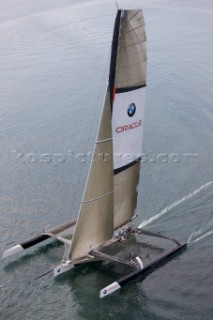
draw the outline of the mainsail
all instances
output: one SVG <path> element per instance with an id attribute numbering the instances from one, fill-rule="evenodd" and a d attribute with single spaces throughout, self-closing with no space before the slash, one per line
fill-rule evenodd
<path id="1" fill-rule="evenodd" d="M 137 187 L 139 180 L 140 162 L 142 150 L 142 138 L 144 103 L 144 88 L 146 84 L 146 56 L 144 22 L 141 10 L 118 10 L 115 22 L 113 37 L 109 81 L 109 86 L 107 92 L 94 151 L 95 157 L 91 164 L 77 221 L 69 254 L 70 260 L 75 260 L 87 255 L 90 250 L 97 247 L 113 237 L 113 230 L 127 223 L 133 217 L 137 201 Z"/>
<path id="2" fill-rule="evenodd" d="M 144 19 L 141 10 L 122 10 L 120 13 L 120 24 L 118 32 L 117 53 L 116 61 L 110 63 L 115 64 L 114 95 L 112 121 L 113 142 L 114 162 L 114 227 L 115 229 L 127 223 L 134 216 L 137 203 L 137 187 L 139 182 L 140 164 L 142 149 L 143 124 L 145 100 L 146 72 L 146 38 L 144 24 Z"/>

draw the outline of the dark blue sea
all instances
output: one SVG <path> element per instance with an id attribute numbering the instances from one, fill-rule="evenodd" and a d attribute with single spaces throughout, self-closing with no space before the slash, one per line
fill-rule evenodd
<path id="1" fill-rule="evenodd" d="M 57 265 L 63 255 L 63 246 L 51 241 L 36 246 L 22 254 L 1 260 L 0 275 L 0 320 L 38 320 L 42 319 L 73 320 L 115 319 L 120 320 L 213 320 L 213 178 L 212 174 L 213 132 L 213 2 L 209 0 L 165 0 L 121 1 L 117 3 L 122 8 L 142 8 L 146 23 L 148 58 L 147 89 L 142 162 L 138 201 L 136 225 L 141 225 L 150 230 L 174 237 L 182 242 L 191 240 L 187 249 L 143 280 L 133 281 L 108 298 L 99 301 L 99 290 L 116 279 L 116 275 L 97 264 L 78 268 L 73 273 L 58 281 L 50 274 L 36 280 L 37 276 Z M 83 191 L 107 83 L 112 33 L 117 8 L 114 1 L 80 0 L 27 0 L 8 0 L 0 2 L 0 238 L 1 254 L 6 249 L 40 233 L 45 226 L 53 227 L 76 217 Z"/>

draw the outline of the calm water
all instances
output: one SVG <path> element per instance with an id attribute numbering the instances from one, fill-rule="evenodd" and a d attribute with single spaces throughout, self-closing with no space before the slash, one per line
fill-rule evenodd
<path id="1" fill-rule="evenodd" d="M 146 156 L 143 161 L 138 207 L 138 224 L 145 223 L 150 230 L 159 231 L 185 242 L 192 235 L 194 240 L 208 234 L 210 235 L 194 243 L 180 255 L 142 281 L 131 283 L 114 295 L 101 302 L 98 297 L 99 290 L 120 275 L 94 265 L 76 269 L 72 275 L 56 282 L 50 274 L 36 281 L 35 277 L 56 265 L 62 256 L 63 247 L 53 244 L 38 246 L 23 256 L 13 257 L 1 262 L 0 275 L 0 319 L 114 319 L 201 320 L 211 320 L 213 316 L 212 236 L 213 212 L 212 151 L 213 89 L 213 5 L 211 0 L 172 1 L 168 0 L 118 1 L 122 8 L 143 7 L 146 24 L 148 44 L 148 80 L 146 114 L 144 136 L 144 152 Z M 98 120 L 106 86 L 111 37 L 116 8 L 114 2 L 106 1 L 48 0 L 38 1 L 8 0 L 0 3 L 0 151 L 0 215 L 1 219 L 0 230 L 1 251 L 38 233 L 48 224 L 54 226 L 76 216 L 89 164 L 89 157 L 82 157 L 92 149 Z M 194 155 L 190 161 L 187 154 Z"/>

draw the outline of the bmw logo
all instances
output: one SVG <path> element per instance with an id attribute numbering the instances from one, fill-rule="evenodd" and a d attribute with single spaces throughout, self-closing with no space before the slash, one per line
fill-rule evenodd
<path id="1" fill-rule="evenodd" d="M 135 103 L 131 103 L 128 108 L 127 112 L 129 117 L 131 117 L 135 114 L 136 110 L 136 106 Z"/>

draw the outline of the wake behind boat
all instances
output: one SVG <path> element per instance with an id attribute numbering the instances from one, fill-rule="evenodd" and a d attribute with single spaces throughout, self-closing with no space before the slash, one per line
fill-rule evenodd
<path id="1" fill-rule="evenodd" d="M 77 220 L 68 222 L 49 231 L 44 230 L 42 234 L 36 237 L 5 251 L 4 257 L 28 248 L 48 238 L 52 237 L 64 243 L 65 250 L 62 260 L 54 270 L 54 276 L 58 276 L 79 264 L 100 260 L 106 260 L 125 265 L 133 270 L 123 278 L 101 290 L 100 297 L 104 297 L 118 289 L 128 281 L 148 271 L 157 266 L 166 259 L 186 247 L 186 244 L 182 245 L 176 240 L 135 227 L 130 224 L 136 215 L 136 211 L 142 149 L 146 80 L 146 67 L 147 63 L 146 50 L 146 38 L 143 15 L 141 10 L 118 10 L 115 21 L 112 44 L 108 86 L 106 94 L 93 153 L 96 157 L 96 161 L 91 161 L 90 167 L 78 215 Z M 170 244 L 168 250 L 156 248 L 155 253 L 149 254 L 147 250 L 149 241 L 143 242 L 146 237 L 158 238 L 158 242 L 163 240 Z M 117 247 L 131 247 L 131 254 L 125 258 L 118 254 L 111 254 Z M 71 240 L 62 236 L 61 232 L 75 226 Z M 133 239 L 137 239 L 142 238 L 141 246 L 133 246 Z M 161 253 L 156 256 L 156 252 Z"/>

